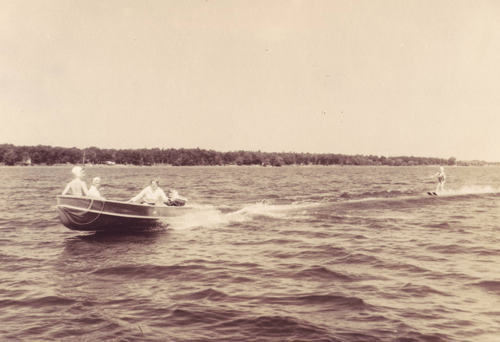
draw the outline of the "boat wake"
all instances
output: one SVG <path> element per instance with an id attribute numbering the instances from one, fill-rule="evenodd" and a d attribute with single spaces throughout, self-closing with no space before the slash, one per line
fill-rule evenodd
<path id="1" fill-rule="evenodd" d="M 464 186 L 459 189 L 456 190 L 452 189 L 447 189 L 446 188 L 442 195 L 459 195 L 480 194 L 490 194 L 499 193 L 500 191 L 500 190 L 494 188 L 490 186 L 479 186 L 471 185 L 469 186 Z"/>
<path id="2" fill-rule="evenodd" d="M 378 191 L 346 191 L 340 194 L 335 195 L 331 194 L 318 194 L 307 196 L 300 198 L 291 198 L 294 204 L 328 203 L 339 202 L 343 203 L 369 201 L 380 200 L 397 200 L 418 199 L 425 195 L 430 191 L 434 191 L 434 189 L 415 188 L 413 189 Z M 500 193 L 500 190 L 489 186 L 481 186 L 471 185 L 469 186 L 464 186 L 459 189 L 454 189 L 448 188 L 440 195 L 444 196 L 450 196 L 491 194 Z"/>
<path id="3" fill-rule="evenodd" d="M 284 219 L 297 218 L 298 209 L 304 208 L 312 205 L 274 205 L 263 202 L 246 205 L 241 208 L 222 206 L 213 206 L 207 205 L 194 207 L 192 211 L 182 216 L 170 218 L 168 220 L 168 228 L 177 230 L 188 229 L 203 227 L 207 228 L 225 226 L 252 221 L 257 219 L 262 221 L 271 220 L 280 220 Z"/>
<path id="4" fill-rule="evenodd" d="M 419 201 L 428 202 L 429 197 L 424 189 L 416 189 L 405 191 L 387 191 L 354 193 L 350 194 L 345 193 L 335 196 L 331 194 L 316 194 L 308 196 L 272 199 L 254 203 L 246 203 L 239 206 L 216 205 L 200 205 L 192 204 L 192 210 L 184 215 L 165 219 L 165 227 L 177 230 L 199 228 L 214 228 L 254 221 L 264 222 L 274 220 L 306 219 L 309 209 L 329 207 L 334 206 L 336 210 L 361 210 L 358 204 L 366 203 L 363 208 L 367 206 L 373 209 L 394 205 L 394 201 L 401 203 Z M 500 193 L 500 191 L 490 186 L 465 186 L 459 189 L 448 189 L 439 197 L 450 197 L 477 194 L 491 194 Z M 350 215 L 357 215 L 352 213 Z"/>

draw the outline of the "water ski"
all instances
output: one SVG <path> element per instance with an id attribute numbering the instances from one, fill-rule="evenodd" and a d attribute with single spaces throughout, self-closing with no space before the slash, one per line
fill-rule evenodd
<path id="1" fill-rule="evenodd" d="M 435 192 L 427 192 L 428 195 L 433 196 L 437 196 L 439 195 Z"/>

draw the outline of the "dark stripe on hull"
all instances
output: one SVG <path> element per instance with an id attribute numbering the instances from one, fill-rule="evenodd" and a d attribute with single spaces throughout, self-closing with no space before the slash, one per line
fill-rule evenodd
<path id="1" fill-rule="evenodd" d="M 115 231 L 146 230 L 155 228 L 166 227 L 166 223 L 160 219 L 152 218 L 131 218 L 119 217 L 102 213 L 96 213 L 90 212 L 85 215 L 86 220 L 82 220 L 82 212 L 75 212 L 74 210 L 64 207 L 57 207 L 56 210 L 58 213 L 62 224 L 69 229 L 81 231 Z"/>

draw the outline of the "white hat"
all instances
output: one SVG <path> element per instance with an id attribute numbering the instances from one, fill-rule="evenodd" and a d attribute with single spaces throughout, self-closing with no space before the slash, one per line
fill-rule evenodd
<path id="1" fill-rule="evenodd" d="M 78 166 L 75 166 L 72 170 L 71 172 L 76 176 L 74 177 L 77 177 L 81 175 L 82 168 Z"/>

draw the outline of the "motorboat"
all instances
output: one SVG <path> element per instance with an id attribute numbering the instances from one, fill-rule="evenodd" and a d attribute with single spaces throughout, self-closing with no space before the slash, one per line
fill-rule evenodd
<path id="1" fill-rule="evenodd" d="M 56 210 L 63 225 L 70 229 L 80 231 L 110 231 L 115 232 L 137 230 L 147 230 L 164 227 L 168 224 L 168 218 L 180 216 L 185 214 L 192 209 L 184 205 L 186 198 L 180 196 L 168 205 L 156 205 L 132 203 L 87 197 L 82 197 L 66 195 L 59 195 L 57 198 Z"/>

